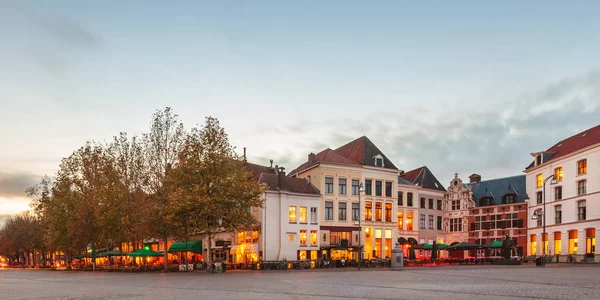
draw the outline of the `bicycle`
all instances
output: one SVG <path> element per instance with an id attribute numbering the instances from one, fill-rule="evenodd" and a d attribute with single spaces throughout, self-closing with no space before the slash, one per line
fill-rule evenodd
<path id="1" fill-rule="evenodd" d="M 283 261 L 277 262 L 276 265 L 277 270 L 283 270 L 287 269 L 287 265 L 285 260 Z"/>
<path id="2" fill-rule="evenodd" d="M 268 270 L 267 271 L 271 269 L 273 264 L 273 263 L 268 262 L 264 262 L 263 265 L 264 270 Z"/>
<path id="3" fill-rule="evenodd" d="M 223 273 L 224 270 L 223 269 L 222 263 L 216 263 L 214 264 L 208 264 L 204 270 L 206 274 L 215 273 Z"/>

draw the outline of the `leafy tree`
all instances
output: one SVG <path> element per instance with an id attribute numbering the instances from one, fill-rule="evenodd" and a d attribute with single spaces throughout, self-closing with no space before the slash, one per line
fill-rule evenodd
<path id="1" fill-rule="evenodd" d="M 191 222 L 193 231 L 205 233 L 209 237 L 208 257 L 211 258 L 211 242 L 217 232 L 231 232 L 241 229 L 249 228 L 256 225 L 256 221 L 251 214 L 250 207 L 258 206 L 262 207 L 263 203 L 260 197 L 263 192 L 263 188 L 258 182 L 251 180 L 252 175 L 245 170 L 245 161 L 235 153 L 235 149 L 229 142 L 228 137 L 216 118 L 208 117 L 202 129 L 193 129 L 187 137 L 182 149 L 179 154 L 179 162 L 173 170 L 173 180 L 176 187 L 170 199 L 172 212 L 171 219 L 183 216 Z"/>
<path id="2" fill-rule="evenodd" d="M 156 111 L 153 116 L 151 124 L 151 132 L 143 136 L 145 164 L 144 170 L 147 183 L 145 191 L 149 196 L 149 218 L 151 226 L 151 230 L 155 237 L 162 237 L 166 249 L 168 237 L 172 232 L 168 221 L 169 207 L 169 199 L 173 190 L 170 179 L 172 167 L 177 163 L 178 155 L 186 135 L 183 125 L 179 120 L 177 115 L 173 113 L 171 108 L 167 107 L 162 111 Z M 166 271 L 168 267 L 168 254 L 165 248 L 164 257 L 164 267 Z"/>

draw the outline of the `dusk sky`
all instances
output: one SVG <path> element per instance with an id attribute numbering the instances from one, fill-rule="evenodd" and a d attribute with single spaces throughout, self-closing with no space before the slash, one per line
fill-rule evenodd
<path id="1" fill-rule="evenodd" d="M 45 174 L 54 175 L 61 160 L 89 140 L 106 141 L 121 131 L 136 135 L 148 130 L 152 112 L 170 105 L 188 128 L 204 122 L 205 115 L 219 118 L 234 145 L 248 148 L 249 161 L 268 165 L 269 158 L 290 170 L 305 161 L 308 153 L 336 147 L 366 134 L 400 169 L 410 170 L 426 164 L 445 186 L 457 171 L 464 178 L 475 172 L 487 179 L 520 174 L 531 160 L 529 153 L 544 150 L 564 138 L 600 122 L 600 1 L 421 1 L 417 4 L 401 1 L 115 1 L 9 1 L 0 2 L 0 137 L 0 216 L 29 209 L 24 190 Z"/>

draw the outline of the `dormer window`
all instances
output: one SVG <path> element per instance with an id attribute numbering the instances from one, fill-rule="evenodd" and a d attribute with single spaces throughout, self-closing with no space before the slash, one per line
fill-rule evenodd
<path id="1" fill-rule="evenodd" d="M 536 165 L 541 165 L 542 163 L 542 155 L 540 154 L 536 156 Z"/>
<path id="2" fill-rule="evenodd" d="M 377 155 L 373 157 L 374 163 L 375 166 L 378 167 L 384 167 L 383 157 L 382 156 L 378 154 L 379 155 Z"/>

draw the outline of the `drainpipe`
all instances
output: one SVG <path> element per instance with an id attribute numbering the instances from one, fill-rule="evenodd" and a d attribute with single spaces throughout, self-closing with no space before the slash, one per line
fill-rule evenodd
<path id="1" fill-rule="evenodd" d="M 280 261 L 281 243 L 281 230 L 282 226 L 281 209 L 281 192 L 280 190 L 278 191 L 279 199 L 278 211 L 279 231 L 278 245 L 277 261 Z"/>

